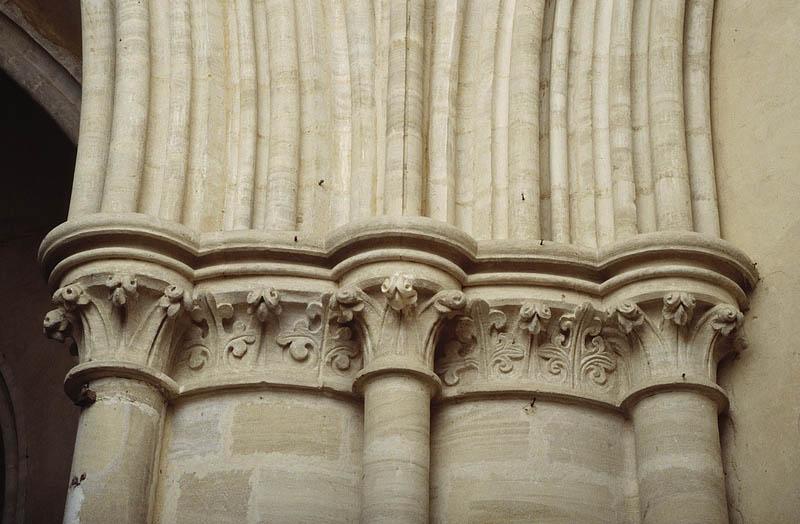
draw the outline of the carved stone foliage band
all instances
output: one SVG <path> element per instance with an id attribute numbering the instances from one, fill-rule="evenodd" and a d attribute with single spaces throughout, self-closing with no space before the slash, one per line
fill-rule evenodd
<path id="1" fill-rule="evenodd" d="M 615 374 L 622 349 L 616 331 L 605 322 L 607 315 L 587 303 L 570 310 L 555 309 L 543 303 L 527 302 L 516 308 L 492 308 L 485 301 L 476 300 L 471 303 L 467 314 L 454 319 L 448 326 L 437 347 L 436 370 L 446 387 L 468 388 L 472 385 L 501 388 L 511 386 L 515 383 L 534 384 L 556 384 L 570 390 L 593 390 L 599 393 L 617 391 L 619 384 Z"/>
<path id="2" fill-rule="evenodd" d="M 445 397 L 488 391 L 546 391 L 597 400 L 617 406 L 634 391 L 656 381 L 676 381 L 680 386 L 690 381 L 706 384 L 715 382 L 717 363 L 733 345 L 730 341 L 742 323 L 742 314 L 733 306 L 726 304 L 702 304 L 689 293 L 667 293 L 660 302 L 649 300 L 640 305 L 629 302 L 618 304 L 603 312 L 587 302 L 570 308 L 562 304 L 524 303 L 520 307 L 506 305 L 493 307 L 483 300 L 473 300 L 465 313 L 447 322 L 437 343 L 435 370 L 443 381 Z"/>
<path id="3" fill-rule="evenodd" d="M 384 361 L 394 366 L 405 361 L 413 369 L 431 368 L 442 379 L 445 398 L 475 391 L 549 390 L 579 398 L 585 397 L 617 405 L 630 393 L 655 381 L 714 382 L 717 364 L 738 339 L 743 314 L 732 305 L 706 303 L 685 292 L 669 292 L 660 301 L 624 302 L 603 310 L 589 303 L 575 305 L 531 300 L 494 306 L 479 298 L 468 302 L 461 291 L 420 288 L 412 275 L 398 273 L 387 277 L 379 288 L 344 287 L 329 295 L 278 289 L 265 285 L 230 291 L 191 294 L 179 286 L 136 275 L 108 274 L 87 277 L 59 288 L 52 297 L 56 307 L 44 317 L 44 332 L 56 341 L 74 340 L 81 362 L 125 361 L 169 374 L 183 390 L 257 382 L 276 383 L 351 392 L 355 378 L 362 369 L 380 368 Z"/>
<path id="4" fill-rule="evenodd" d="M 235 381 L 242 376 L 263 376 L 273 382 L 285 382 L 311 386 L 326 385 L 335 389 L 349 390 L 354 376 L 362 366 L 362 343 L 351 325 L 355 310 L 360 310 L 356 300 L 351 301 L 346 294 L 284 298 L 281 293 L 271 288 L 262 288 L 246 292 L 204 293 L 196 298 L 191 325 L 181 340 L 172 372 L 179 384 L 195 384 L 207 381 L 218 382 Z"/>

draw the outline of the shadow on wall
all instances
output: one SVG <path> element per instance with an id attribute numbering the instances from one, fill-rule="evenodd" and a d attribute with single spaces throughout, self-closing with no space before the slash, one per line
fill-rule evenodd
<path id="1" fill-rule="evenodd" d="M 75 158 L 75 147 L 43 109 L 6 75 L 0 71 L 0 153 L 3 163 L 0 177 L 3 189 L 0 193 L 0 295 L 3 299 L 0 303 L 0 372 L 7 388 L 8 400 L 0 411 L 4 453 L 3 522 L 60 522 L 68 484 L 72 453 L 79 412 L 63 393 L 62 379 L 74 362 L 66 347 L 55 344 L 42 336 L 42 317 L 50 308 L 49 291 L 36 262 L 38 245 L 49 230 L 66 219 Z"/>

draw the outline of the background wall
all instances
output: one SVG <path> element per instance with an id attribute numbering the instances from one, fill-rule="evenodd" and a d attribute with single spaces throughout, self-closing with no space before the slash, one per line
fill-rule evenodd
<path id="1" fill-rule="evenodd" d="M 761 276 L 745 326 L 750 345 L 737 362 L 722 369 L 721 380 L 732 396 L 731 413 L 721 421 L 731 522 L 766 523 L 799 522 L 800 516 L 800 351 L 795 330 L 800 309 L 800 137 L 800 1 L 795 0 L 717 0 L 715 13 L 712 53 L 712 120 L 723 236 L 756 260 Z"/>
<path id="2" fill-rule="evenodd" d="M 48 289 L 43 275 L 36 262 L 36 253 L 41 239 L 52 227 L 65 220 L 76 149 L 51 118 L 9 77 L 0 71 L 0 157 L 2 161 L 0 201 L 0 353 L 0 369 L 9 389 L 18 437 L 18 452 L 20 483 L 18 487 L 24 511 L 17 511 L 18 522 L 41 523 L 61 522 L 79 411 L 64 394 L 62 384 L 64 376 L 73 363 L 67 348 L 46 339 L 42 333 L 42 317 L 51 308 Z"/>

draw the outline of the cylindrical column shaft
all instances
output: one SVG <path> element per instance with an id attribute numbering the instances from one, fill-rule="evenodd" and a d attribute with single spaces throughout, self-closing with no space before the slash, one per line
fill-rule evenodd
<path id="1" fill-rule="evenodd" d="M 632 409 L 636 441 L 637 472 L 639 487 L 641 517 L 644 524 L 689 523 L 727 523 L 728 521 L 718 428 L 717 407 L 715 401 L 700 393 L 689 391 L 662 392 L 640 400 Z"/>
<path id="2" fill-rule="evenodd" d="M 365 403 L 364 436 L 362 523 L 428 523 L 430 446 L 430 387 L 425 379 L 403 374 L 380 374 L 367 380 L 363 388 Z"/>
<path id="3" fill-rule="evenodd" d="M 96 395 L 96 401 L 81 413 L 64 516 L 64 523 L 92 523 L 139 524 L 148 522 L 152 495 L 155 484 L 153 478 L 156 456 L 159 446 L 166 400 L 158 390 L 140 381 L 120 378 L 105 378 L 90 382 L 90 388 Z"/>

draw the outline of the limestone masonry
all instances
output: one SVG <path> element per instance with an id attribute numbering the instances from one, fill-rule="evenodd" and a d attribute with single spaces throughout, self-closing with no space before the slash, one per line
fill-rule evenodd
<path id="1" fill-rule="evenodd" d="M 78 431 L 64 521 L 70 523 L 425 522 L 726 523 L 729 519 L 718 418 L 729 406 L 728 392 L 717 384 L 717 363 L 745 347 L 741 326 L 758 277 L 749 256 L 721 237 L 711 124 L 710 65 L 713 0 L 311 0 L 82 0 L 83 64 L 80 134 L 69 220 L 48 234 L 39 253 L 55 295 L 43 325 L 48 336 L 70 344 L 80 360 L 66 378 L 66 392 L 83 407 Z"/>

